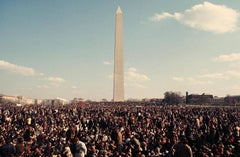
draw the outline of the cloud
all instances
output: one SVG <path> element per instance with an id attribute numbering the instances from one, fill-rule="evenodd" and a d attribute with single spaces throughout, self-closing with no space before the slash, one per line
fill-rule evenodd
<path id="1" fill-rule="evenodd" d="M 178 77 L 174 76 L 176 77 L 172 77 L 172 80 L 179 82 L 183 82 L 195 85 L 200 85 L 209 84 L 213 83 L 211 81 L 201 80 L 191 77 Z"/>
<path id="2" fill-rule="evenodd" d="M 206 74 L 198 76 L 200 78 L 216 79 L 239 79 L 240 77 L 240 73 L 239 71 L 231 70 L 227 70 L 229 71 L 225 71 L 221 73 L 216 73 Z"/>
<path id="3" fill-rule="evenodd" d="M 103 64 L 106 65 L 111 65 L 112 63 L 108 61 L 104 61 Z"/>
<path id="4" fill-rule="evenodd" d="M 144 84 L 145 82 L 150 80 L 150 79 L 147 75 L 138 73 L 136 68 L 129 68 L 125 74 L 125 78 L 126 82 L 125 80 L 126 85 L 135 87 L 140 88 L 145 88 Z"/>
<path id="5" fill-rule="evenodd" d="M 240 53 L 233 53 L 229 54 L 219 55 L 218 57 L 214 58 L 215 61 L 224 62 L 229 62 L 240 61 Z"/>
<path id="6" fill-rule="evenodd" d="M 11 72 L 25 76 L 32 76 L 36 74 L 34 69 L 29 67 L 22 66 L 13 64 L 3 60 L 0 60 L 0 69 L 1 69 Z"/>
<path id="7" fill-rule="evenodd" d="M 56 87 L 60 86 L 61 82 L 62 83 L 66 81 L 62 78 L 58 77 L 49 77 L 47 76 L 43 73 L 37 72 L 32 68 L 18 65 L 10 63 L 6 61 L 2 60 L 0 60 L 0 69 L 1 69 L 18 74 L 24 76 L 32 76 L 39 77 L 40 79 L 48 81 L 48 85 L 38 85 L 35 87 L 40 88 L 50 88 L 50 86 L 56 86 Z"/>
<path id="8" fill-rule="evenodd" d="M 49 81 L 59 83 L 66 81 L 62 78 L 60 77 L 47 77 L 46 79 Z"/>
<path id="9" fill-rule="evenodd" d="M 142 88 L 146 88 L 146 86 L 145 86 L 141 83 L 134 82 L 126 83 L 126 82 L 125 80 L 124 86 L 131 87 Z"/>
<path id="10" fill-rule="evenodd" d="M 73 89 L 77 89 L 77 87 L 75 86 L 70 87 Z"/>
<path id="11" fill-rule="evenodd" d="M 45 81 L 46 80 L 50 83 L 48 84 L 56 87 L 58 87 L 64 82 L 66 81 L 62 78 L 58 77 L 45 77 Z"/>
<path id="12" fill-rule="evenodd" d="M 184 78 L 180 77 L 173 77 L 172 79 L 176 81 L 184 81 Z"/>
<path id="13" fill-rule="evenodd" d="M 109 78 L 112 79 L 114 78 L 113 75 L 114 74 L 110 74 L 106 76 Z"/>
<path id="14" fill-rule="evenodd" d="M 177 82 L 188 83 L 192 84 L 197 85 L 211 84 L 214 80 L 225 80 L 236 79 L 240 79 L 240 71 L 232 70 L 227 70 L 227 71 L 216 73 L 212 73 L 204 74 L 193 77 L 175 77 L 177 76 L 172 77 L 172 81 L 173 80 Z"/>
<path id="15" fill-rule="evenodd" d="M 37 85 L 37 88 L 44 88 L 46 89 L 51 88 L 47 85 Z"/>
<path id="16" fill-rule="evenodd" d="M 47 80 L 51 82 L 60 83 L 61 83 L 66 81 L 62 78 L 58 77 L 46 77 L 46 81 Z"/>
<path id="17" fill-rule="evenodd" d="M 185 10 L 183 13 L 177 13 L 172 14 L 165 12 L 161 14 L 156 14 L 152 17 L 149 19 L 152 21 L 158 22 L 165 19 L 170 18 L 174 19 L 192 28 L 220 34 L 222 33 L 233 32 L 237 30 L 238 28 L 239 16 L 240 16 L 239 12 L 224 5 L 218 5 L 208 2 L 204 2 L 203 4 L 199 4 L 194 6 L 190 9 Z"/>
<path id="18" fill-rule="evenodd" d="M 47 81 L 47 85 L 38 85 L 37 88 L 43 88 L 47 89 L 52 87 L 55 86 L 53 87 L 58 87 L 63 83 L 66 81 L 62 78 L 58 77 L 45 77 L 41 79 Z M 72 89 L 73 87 L 73 89 L 77 87 L 73 86 Z"/>
<path id="19" fill-rule="evenodd" d="M 129 68 L 125 75 L 126 79 L 130 81 L 141 82 L 147 81 L 151 79 L 150 78 L 144 74 L 142 74 L 138 73 L 136 69 L 134 68 Z"/>
<path id="20" fill-rule="evenodd" d="M 157 22 L 168 18 L 174 18 L 174 15 L 171 14 L 166 12 L 164 12 L 161 14 L 156 13 L 153 17 L 150 17 L 150 20 L 153 21 Z"/>
<path id="21" fill-rule="evenodd" d="M 226 75 L 227 75 L 231 78 L 240 78 L 240 72 L 238 71 L 232 70 L 228 70 L 230 71 L 226 71 L 225 74 Z"/>
<path id="22" fill-rule="evenodd" d="M 144 83 L 147 81 L 151 80 L 147 75 L 139 73 L 138 72 L 136 68 L 130 67 L 132 68 L 127 68 L 129 69 L 125 72 L 124 76 L 124 80 L 125 86 L 128 86 L 140 88 L 145 88 Z M 106 76 L 110 79 L 113 79 L 114 78 L 113 74 Z"/>
<path id="23" fill-rule="evenodd" d="M 232 90 L 236 90 L 238 93 L 240 89 L 240 84 L 236 84 L 232 86 L 231 89 Z"/>
<path id="24" fill-rule="evenodd" d="M 197 77 L 202 78 L 216 79 L 228 79 L 229 77 L 223 73 L 212 73 L 210 74 L 206 74 L 200 75 Z"/>

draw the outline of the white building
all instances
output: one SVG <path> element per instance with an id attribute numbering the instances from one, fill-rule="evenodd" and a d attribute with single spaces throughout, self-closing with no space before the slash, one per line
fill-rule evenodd
<path id="1" fill-rule="evenodd" d="M 2 95 L 1 93 L 0 98 L 0 103 L 12 103 L 17 104 L 28 105 L 37 104 L 41 104 L 42 102 L 42 100 L 38 99 L 27 98 L 23 96 L 14 96 Z"/>

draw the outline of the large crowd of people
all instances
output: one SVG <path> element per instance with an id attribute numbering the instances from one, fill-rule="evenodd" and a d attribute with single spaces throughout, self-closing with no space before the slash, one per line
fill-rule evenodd
<path id="1" fill-rule="evenodd" d="M 164 156 L 169 157 L 240 157 L 240 118 L 239 107 L 214 107 L 180 106 L 161 106 L 142 103 L 129 103 L 93 103 L 77 105 L 72 104 L 55 106 L 37 105 L 19 106 L 0 104 L 0 157 L 80 157 L 160 157 Z"/>

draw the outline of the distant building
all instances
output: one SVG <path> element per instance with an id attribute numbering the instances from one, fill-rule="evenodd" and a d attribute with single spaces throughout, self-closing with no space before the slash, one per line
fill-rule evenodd
<path id="1" fill-rule="evenodd" d="M 155 98 L 151 99 L 150 100 L 151 105 L 152 104 L 159 105 L 163 104 L 163 99 Z"/>
<path id="2" fill-rule="evenodd" d="M 36 99 L 28 98 L 27 98 L 23 96 L 17 96 L 18 98 L 18 102 L 19 104 L 23 104 L 27 105 L 34 104 L 36 103 Z"/>
<path id="3" fill-rule="evenodd" d="M 237 96 L 226 96 L 224 99 L 224 103 L 227 105 L 240 105 L 240 95 L 235 95 Z"/>
<path id="4" fill-rule="evenodd" d="M 54 105 L 65 105 L 69 103 L 69 100 L 63 98 L 59 98 L 59 97 L 53 100 L 54 101 Z"/>
<path id="5" fill-rule="evenodd" d="M 226 98 L 222 97 L 216 97 L 216 95 L 213 99 L 212 105 L 225 105 L 225 101 L 223 100 Z"/>
<path id="6" fill-rule="evenodd" d="M 54 99 L 44 99 L 42 102 L 43 105 L 64 105 L 69 103 L 70 102 L 66 99 L 60 98 L 56 98 Z"/>
<path id="7" fill-rule="evenodd" d="M 187 91 L 186 94 L 186 104 L 199 104 L 197 105 L 206 104 L 212 104 L 213 102 L 213 95 L 207 94 L 204 93 L 200 95 L 198 94 L 190 94 L 189 96 Z"/>
<path id="8" fill-rule="evenodd" d="M 78 104 L 80 102 L 84 102 L 84 99 L 82 98 L 75 98 L 70 102 L 73 104 Z"/>
<path id="9" fill-rule="evenodd" d="M 39 105 L 43 103 L 43 100 L 41 99 L 35 99 L 35 103 L 33 103 Z"/>
<path id="10" fill-rule="evenodd" d="M 128 102 L 141 102 L 141 100 L 139 99 L 133 98 L 129 98 L 125 101 Z"/>
<path id="11" fill-rule="evenodd" d="M 1 93 L 0 98 L 0 103 L 8 103 L 19 104 L 26 105 L 37 104 L 41 104 L 42 100 L 37 99 L 27 98 L 23 96 L 14 96 L 2 95 Z"/>
<path id="12" fill-rule="evenodd" d="M 19 98 L 17 96 L 13 96 L 3 95 L 1 93 L 0 98 L 0 102 L 3 103 L 19 103 Z"/>

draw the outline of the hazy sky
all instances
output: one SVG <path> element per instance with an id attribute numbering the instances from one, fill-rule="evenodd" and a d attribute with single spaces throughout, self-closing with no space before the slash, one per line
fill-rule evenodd
<path id="1" fill-rule="evenodd" d="M 114 49 L 115 11 L 120 4 L 123 14 L 124 54 L 125 88 L 125 98 L 162 98 L 165 91 L 177 91 L 185 95 L 186 91 L 199 94 L 206 93 L 218 96 L 235 95 L 240 95 L 240 0 L 218 0 L 205 1 L 197 0 L 118 0 L 20 0 L 0 0 L 0 93 L 8 95 L 22 95 L 32 98 L 53 98 L 60 97 L 70 99 L 77 97 L 86 99 L 99 100 L 103 98 L 112 99 L 113 93 L 113 65 Z"/>

